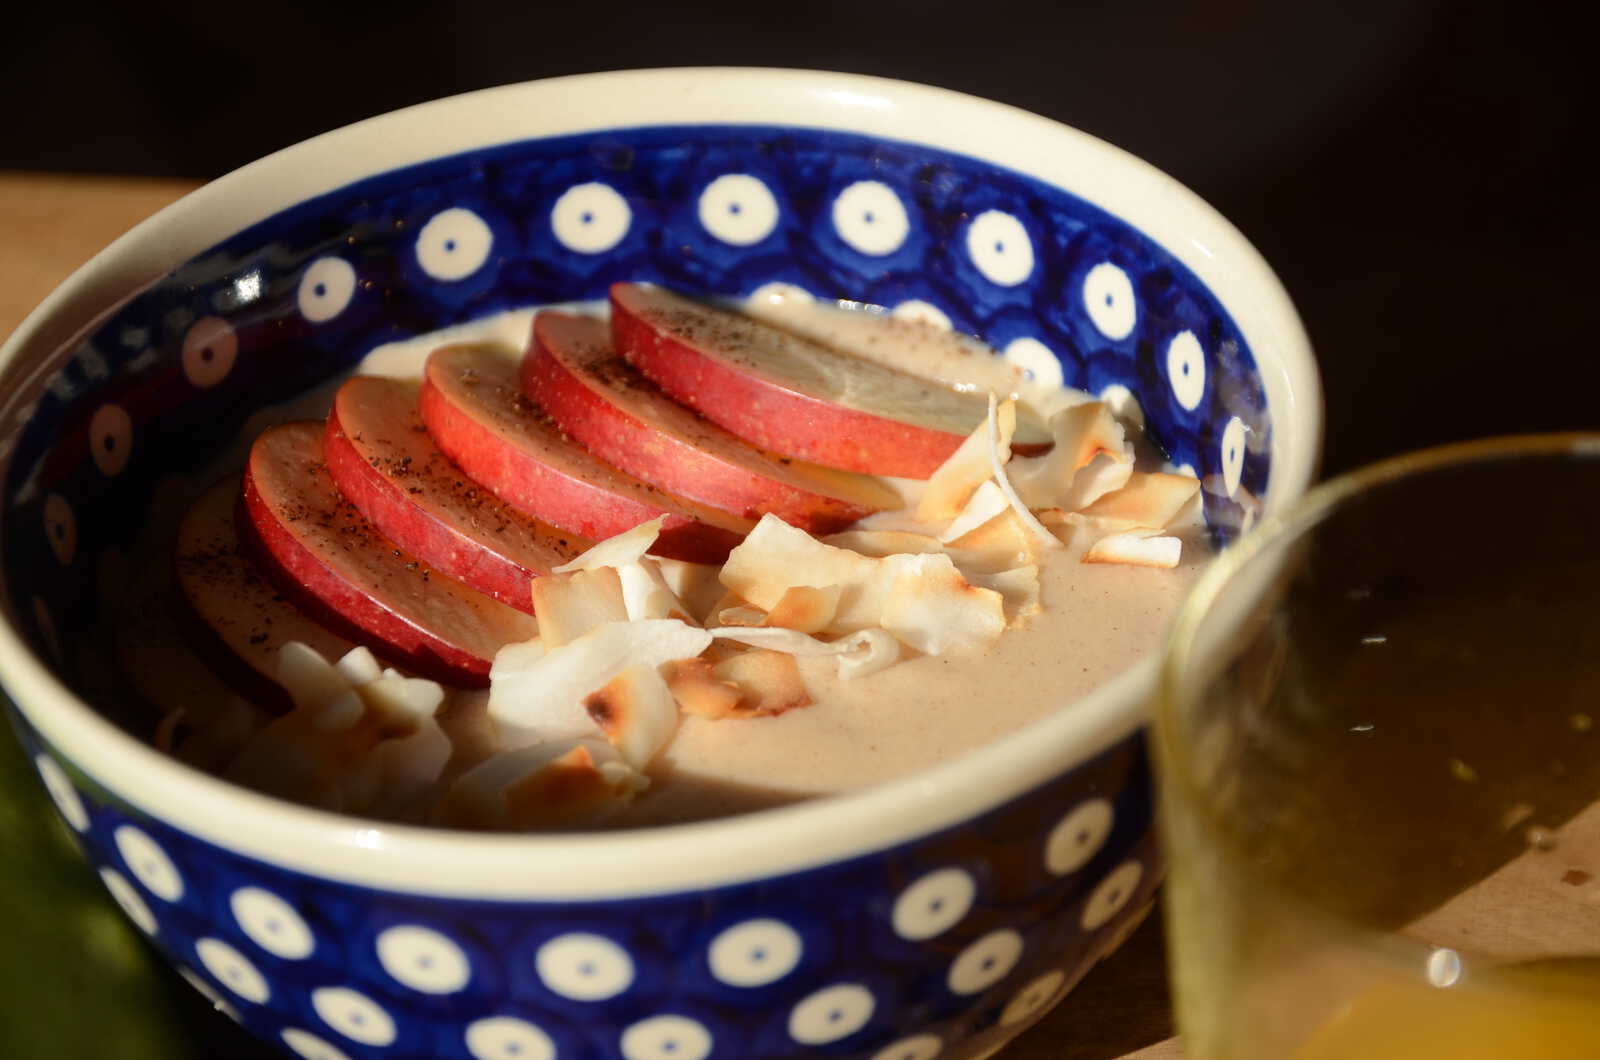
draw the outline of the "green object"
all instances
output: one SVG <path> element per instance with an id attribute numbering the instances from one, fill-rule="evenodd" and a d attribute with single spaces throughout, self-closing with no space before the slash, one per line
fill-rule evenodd
<path id="1" fill-rule="evenodd" d="M 192 1060 L 215 1054 L 203 1048 L 194 1035 L 192 1006 L 206 1004 L 173 974 L 110 899 L 47 798 L 28 761 L 8 730 L 0 732 L 0 919 L 5 936 L 0 948 L 0 1056 L 17 1060 Z"/>

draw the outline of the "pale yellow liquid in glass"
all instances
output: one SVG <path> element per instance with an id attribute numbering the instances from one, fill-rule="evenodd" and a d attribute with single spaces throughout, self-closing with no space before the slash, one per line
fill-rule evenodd
<path id="1" fill-rule="evenodd" d="M 1361 996 L 1313 1036 L 1294 1056 L 1294 1060 L 1600 1060 L 1600 961 L 1550 961 L 1499 969 L 1445 990 L 1420 983 L 1382 985 Z"/>

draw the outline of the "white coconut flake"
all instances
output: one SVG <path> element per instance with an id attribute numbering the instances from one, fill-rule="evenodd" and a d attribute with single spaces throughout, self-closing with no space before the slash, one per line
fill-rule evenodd
<path id="1" fill-rule="evenodd" d="M 1009 509 L 1009 500 L 993 479 L 987 479 L 973 492 L 962 510 L 938 537 L 939 542 L 947 544 L 969 533 Z"/>
<path id="2" fill-rule="evenodd" d="M 583 702 L 632 665 L 653 666 L 698 655 L 712 643 L 711 635 L 674 618 L 603 623 L 574 640 L 531 659 L 514 644 L 498 652 L 492 669 L 488 709 L 507 747 L 594 736 L 601 732 Z"/>
<path id="3" fill-rule="evenodd" d="M 1096 542 L 1084 553 L 1083 563 L 1115 563 L 1171 569 L 1177 566 L 1181 557 L 1181 541 L 1178 537 L 1162 535 L 1159 531 L 1145 530 L 1134 530 L 1110 535 Z"/>
<path id="4" fill-rule="evenodd" d="M 648 557 L 616 569 L 627 620 L 677 618 L 693 622 L 693 615 L 669 585 L 656 562 Z"/>
<path id="5" fill-rule="evenodd" d="M 619 575 L 613 567 L 599 567 L 543 577 L 533 581 L 532 601 L 541 639 L 547 650 L 554 651 L 603 624 L 626 621 L 630 618 Z"/>
<path id="6" fill-rule="evenodd" d="M 1172 524 L 1198 499 L 1200 487 L 1198 480 L 1185 476 L 1134 471 L 1122 488 L 1103 495 L 1081 510 L 1082 516 L 1104 520 L 1109 524 L 1120 523 L 1129 528 L 1161 529 Z"/>
<path id="7" fill-rule="evenodd" d="M 786 591 L 793 586 L 824 588 L 835 586 L 849 587 L 859 585 L 873 574 L 874 561 L 849 550 L 824 544 L 768 512 L 742 543 L 731 551 L 720 575 L 721 583 L 751 604 L 768 611 L 775 607 Z"/>
<path id="8" fill-rule="evenodd" d="M 821 539 L 824 543 L 856 552 L 864 556 L 879 558 L 893 554 L 907 554 L 930 553 L 942 551 L 941 542 L 935 535 L 899 530 L 874 530 L 854 529 L 833 534 Z"/>
<path id="9" fill-rule="evenodd" d="M 939 523 L 955 518 L 981 484 L 991 478 L 994 453 L 1003 449 L 1008 460 L 1016 419 L 1015 401 L 1009 399 L 997 408 L 991 390 L 988 420 L 976 428 L 930 477 L 916 507 L 916 517 L 923 522 Z"/>
<path id="10" fill-rule="evenodd" d="M 1002 633 L 1006 625 L 1001 594 L 993 590 L 974 587 L 961 575 L 947 555 L 922 555 L 890 558 L 907 561 L 895 566 L 895 575 L 883 604 L 881 626 L 908 645 L 933 656 L 954 648 L 969 648 L 991 642 Z"/>
<path id="11" fill-rule="evenodd" d="M 1062 544 L 1033 515 L 1017 495 L 1006 475 L 1004 465 L 1010 454 L 1008 448 L 1003 458 L 1001 454 L 995 396 L 992 391 L 989 396 L 987 424 L 989 443 L 989 456 L 995 482 L 1024 526 L 1049 548 L 1060 548 Z"/>
<path id="12" fill-rule="evenodd" d="M 964 574 L 973 585 L 995 591 L 1001 595 L 1004 613 L 1009 626 L 1016 626 L 1022 619 L 1041 611 L 1039 569 L 1036 565 L 1028 565 L 1007 570 L 989 573 Z"/>
<path id="13" fill-rule="evenodd" d="M 649 779 L 630 767 L 610 745 L 598 739 L 545 743 L 496 753 L 458 777 L 449 787 L 432 816 L 432 823 L 446 826 L 504 830 L 590 823 L 601 820 L 623 807 L 648 786 Z"/>
<path id="14" fill-rule="evenodd" d="M 677 728 L 678 709 L 671 690 L 656 666 L 636 665 L 626 668 L 602 688 L 584 699 L 585 709 L 630 767 L 641 771 L 671 739 Z"/>
<path id="15" fill-rule="evenodd" d="M 758 628 L 715 628 L 709 631 L 719 639 L 729 640 L 755 647 L 785 652 L 800 657 L 837 656 L 840 678 L 849 679 L 865 676 L 886 668 L 897 661 L 901 654 L 899 641 L 886 630 L 872 628 L 859 630 L 832 641 L 823 641 L 796 631 L 774 627 Z"/>
<path id="16" fill-rule="evenodd" d="M 1075 487 L 1083 469 L 1102 458 L 1121 465 L 1131 472 L 1133 455 L 1124 430 L 1106 403 L 1095 401 L 1060 409 L 1051 416 L 1049 422 L 1054 443 L 1050 451 L 1034 457 L 1019 457 L 1011 461 L 1008 473 L 1017 492 L 1031 508 L 1062 507 L 1073 511 L 1092 501 L 1097 494 L 1068 503 L 1067 494 Z M 1120 488 L 1120 482 L 1106 489 Z"/>
<path id="17" fill-rule="evenodd" d="M 593 570 L 599 567 L 619 568 L 638 563 L 657 539 L 665 519 L 664 514 L 600 542 L 565 564 L 552 568 L 551 574 Z"/>

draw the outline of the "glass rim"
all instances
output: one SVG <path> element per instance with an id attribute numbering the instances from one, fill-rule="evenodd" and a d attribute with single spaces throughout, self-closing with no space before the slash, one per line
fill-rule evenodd
<path id="1" fill-rule="evenodd" d="M 1185 695 L 1183 675 L 1188 671 L 1199 629 L 1211 614 L 1219 596 L 1259 556 L 1274 545 L 1298 539 L 1346 503 L 1371 491 L 1376 487 L 1422 473 L 1521 456 L 1586 456 L 1600 459 L 1600 430 L 1494 436 L 1431 447 L 1387 458 L 1340 475 L 1312 488 L 1281 512 L 1267 516 L 1211 562 L 1180 605 L 1160 654 L 1151 726 L 1158 768 L 1157 780 L 1169 798 L 1175 793 L 1192 807 L 1211 841 L 1227 849 L 1229 862 L 1237 861 L 1225 831 L 1207 806 L 1190 769 L 1191 756 L 1186 753 L 1179 731 L 1179 714 Z"/>

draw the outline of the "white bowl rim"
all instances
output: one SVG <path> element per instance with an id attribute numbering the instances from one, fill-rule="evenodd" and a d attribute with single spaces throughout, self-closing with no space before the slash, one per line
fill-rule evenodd
<path id="1" fill-rule="evenodd" d="M 924 145 L 988 161 L 1067 190 L 1140 230 L 1189 268 L 1225 304 L 1257 361 L 1273 418 L 1272 469 L 1265 505 L 1275 510 L 1304 491 L 1315 473 L 1321 439 L 1322 393 L 1308 338 L 1283 287 L 1258 253 L 1228 221 L 1181 184 L 1133 156 L 1071 127 L 1009 106 L 925 85 L 857 75 L 800 70 L 711 66 L 586 74 L 480 90 L 382 115 L 284 149 L 214 181 L 140 224 L 84 265 L 29 316 L 0 351 L 0 367 L 36 344 L 59 350 L 68 334 L 83 334 L 120 299 L 223 239 L 304 199 L 401 166 L 506 142 L 618 128 L 664 125 L 762 124 L 836 130 Z M 248 791 L 177 762 L 122 731 L 71 692 L 34 656 L 12 624 L 0 624 L 0 679 L 23 714 L 47 741 L 98 783 L 145 813 L 224 849 L 306 874 L 385 890 L 468 898 L 534 901 L 601 900 L 699 890 L 797 872 L 885 849 L 973 818 L 1092 758 L 1145 723 L 1157 662 L 1153 656 L 1058 713 L 947 763 L 867 789 L 715 821 L 620 832 L 562 835 L 483 835 L 373 822 L 302 807 Z"/>

